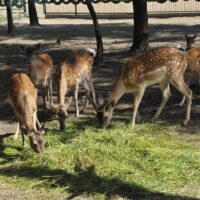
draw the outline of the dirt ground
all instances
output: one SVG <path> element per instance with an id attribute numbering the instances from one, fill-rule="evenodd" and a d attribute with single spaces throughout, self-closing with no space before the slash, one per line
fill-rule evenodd
<path id="1" fill-rule="evenodd" d="M 27 67 L 23 53 L 18 48 L 19 44 L 32 45 L 30 44 L 42 43 L 47 52 L 53 57 L 55 68 L 63 61 L 67 54 L 67 49 L 72 48 L 87 47 L 96 48 L 93 28 L 91 20 L 81 19 L 40 19 L 41 27 L 28 27 L 28 19 L 23 19 L 19 21 L 15 21 L 16 29 L 16 35 L 12 37 L 7 36 L 7 28 L 6 23 L 0 23 L 0 134 L 4 134 L 9 132 L 13 132 L 15 128 L 15 118 L 11 109 L 8 103 L 7 94 L 7 90 L 10 76 L 17 72 L 25 72 Z M 131 56 L 128 51 L 132 43 L 132 25 L 133 23 L 131 19 L 115 20 L 101 19 L 99 21 L 103 38 L 105 53 L 105 61 L 103 66 L 94 66 L 94 85 L 97 93 L 104 95 L 108 92 L 115 79 L 119 70 L 127 58 Z M 200 17 L 179 17 L 174 18 L 167 18 L 161 19 L 149 18 L 150 42 L 151 47 L 167 45 L 176 47 L 179 43 L 185 48 L 184 34 L 198 34 L 200 27 L 199 23 Z M 179 108 L 176 104 L 181 100 L 181 95 L 172 88 L 173 95 L 170 99 L 161 116 L 159 122 L 165 125 L 174 124 L 178 124 L 182 121 L 185 111 L 185 107 Z M 143 119 L 148 121 L 161 100 L 161 94 L 157 86 L 148 88 L 143 98 L 139 111 Z M 199 125 L 199 96 L 198 87 L 194 91 L 191 120 L 188 128 L 181 129 L 181 132 L 198 133 Z M 127 113 L 131 117 L 131 111 L 132 95 L 128 94 L 121 99 L 116 111 L 122 117 Z M 56 46 L 55 41 L 60 38 L 63 42 L 61 46 Z M 199 44 L 200 37 L 198 37 L 195 45 Z M 83 95 L 82 89 L 80 95 L 80 100 Z"/>

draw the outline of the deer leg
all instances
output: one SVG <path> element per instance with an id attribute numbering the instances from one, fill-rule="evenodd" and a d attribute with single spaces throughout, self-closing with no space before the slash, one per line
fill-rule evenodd
<path id="1" fill-rule="evenodd" d="M 41 127 L 41 125 L 37 117 L 36 118 L 36 123 L 37 129 L 40 129 Z"/>
<path id="2" fill-rule="evenodd" d="M 46 111 L 46 98 L 45 100 L 46 92 L 46 86 L 42 86 L 42 93 L 43 103 Z"/>
<path id="3" fill-rule="evenodd" d="M 161 89 L 162 93 L 162 100 L 160 105 L 155 114 L 153 118 L 153 120 L 156 120 L 159 116 L 162 111 L 168 100 L 171 95 L 170 88 L 169 89 L 169 84 L 168 80 L 163 80 L 165 81 L 160 82 L 159 85 Z"/>
<path id="4" fill-rule="evenodd" d="M 53 104 L 53 97 L 52 84 L 52 78 L 50 78 L 49 81 L 48 89 L 49 91 L 50 99 L 50 103 Z"/>
<path id="5" fill-rule="evenodd" d="M 191 106 L 192 102 L 192 92 L 187 86 L 184 81 L 183 77 L 179 77 L 179 78 L 176 77 L 172 79 L 171 82 L 185 97 L 186 98 L 187 106 L 186 114 L 184 122 L 185 127 L 190 119 Z"/>
<path id="6" fill-rule="evenodd" d="M 92 95 L 92 97 L 95 104 L 96 102 L 95 92 L 93 84 L 92 76 L 90 76 L 88 82 L 90 88 L 90 92 Z"/>
<path id="7" fill-rule="evenodd" d="M 135 121 L 139 105 L 142 99 L 145 89 L 145 87 L 141 87 L 140 89 L 135 92 L 134 100 L 133 105 L 133 111 L 132 120 L 131 124 L 133 128 L 135 124 Z"/>
<path id="8" fill-rule="evenodd" d="M 19 127 L 20 125 L 18 121 L 17 124 L 16 130 L 13 136 L 11 137 L 15 140 L 17 140 L 19 133 Z"/>
<path id="9" fill-rule="evenodd" d="M 77 82 L 74 89 L 74 93 L 75 105 L 76 117 L 79 117 L 79 113 L 78 102 L 78 82 Z"/>
<path id="10" fill-rule="evenodd" d="M 88 107 L 88 100 L 87 96 L 90 95 L 89 89 L 88 91 L 86 88 L 86 95 L 84 105 L 82 111 L 84 113 L 86 108 Z"/>
<path id="11" fill-rule="evenodd" d="M 47 90 L 48 94 L 47 93 L 48 100 L 52 105 L 53 101 L 52 94 L 53 96 L 52 87 L 52 80 L 50 77 L 48 80 L 48 86 Z"/>
<path id="12" fill-rule="evenodd" d="M 185 96 L 183 96 L 181 102 L 178 104 L 181 108 L 185 102 Z M 190 83 L 190 80 L 188 79 L 187 78 L 185 82 L 188 87 L 189 87 Z"/>
<path id="13" fill-rule="evenodd" d="M 86 91 L 86 96 L 83 108 L 82 112 L 83 110 L 83 113 L 88 106 L 88 100 L 87 96 L 90 96 L 90 88 L 89 81 L 86 79 L 83 83 L 83 85 Z"/>
<path id="14" fill-rule="evenodd" d="M 96 102 L 95 91 L 93 85 L 92 79 L 91 76 L 89 77 L 85 80 L 83 84 L 86 91 L 86 95 L 88 95 L 92 96 L 92 98 L 95 104 Z M 85 103 L 83 109 L 83 113 L 85 109 L 86 109 L 88 105 L 88 99 L 86 96 Z"/>
<path id="15" fill-rule="evenodd" d="M 26 147 L 25 139 L 24 130 L 21 129 L 22 141 L 23 148 L 24 147 Z"/>

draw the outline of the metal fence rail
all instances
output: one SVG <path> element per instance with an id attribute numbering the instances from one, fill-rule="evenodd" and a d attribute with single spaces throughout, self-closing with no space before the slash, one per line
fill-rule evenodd
<path id="1" fill-rule="evenodd" d="M 153 14 L 180 13 L 195 13 L 200 15 L 200 2 L 194 1 L 196 0 L 184 1 L 180 0 L 174 3 L 169 1 L 167 1 L 164 3 L 152 2 L 148 2 L 147 4 L 148 8 L 148 12 L 149 14 Z M 57 5 L 49 4 L 45 4 L 46 13 L 44 14 L 48 15 L 48 14 L 52 15 L 54 14 L 59 16 L 60 15 L 65 15 L 73 14 L 78 15 L 85 14 L 89 14 L 87 7 L 85 4 L 80 4 L 76 5 L 70 4 L 63 4 Z M 133 8 L 132 3 L 126 3 L 122 2 L 118 4 L 110 3 L 103 3 L 93 4 L 96 12 L 98 14 L 132 14 L 133 10 Z"/>

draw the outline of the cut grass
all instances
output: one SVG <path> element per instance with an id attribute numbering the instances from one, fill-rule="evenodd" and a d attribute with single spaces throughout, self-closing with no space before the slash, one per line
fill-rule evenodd
<path id="1" fill-rule="evenodd" d="M 13 188 L 18 188 L 24 191 L 26 197 L 33 199 L 39 196 L 43 199 L 61 199 L 79 196 L 83 199 L 127 198 L 138 199 L 189 199 L 200 198 L 200 149 L 197 145 L 193 145 L 184 140 L 181 135 L 176 133 L 174 128 L 163 128 L 156 124 L 140 124 L 133 128 L 126 124 L 118 122 L 113 122 L 111 128 L 104 130 L 95 128 L 95 122 L 88 118 L 84 118 L 78 121 L 69 121 L 66 129 L 63 133 L 55 129 L 58 127 L 56 122 L 49 124 L 50 130 L 45 134 L 46 146 L 45 154 L 39 155 L 33 152 L 29 147 L 25 149 L 21 148 L 21 140 L 13 141 L 9 139 L 4 140 L 1 151 L 0 168 L 0 183 Z M 193 135 L 187 137 L 199 137 Z"/>

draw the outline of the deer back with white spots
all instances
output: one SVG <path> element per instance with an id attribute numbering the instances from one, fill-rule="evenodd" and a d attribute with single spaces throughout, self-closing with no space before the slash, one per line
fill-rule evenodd
<path id="1" fill-rule="evenodd" d="M 97 112 L 97 116 L 100 124 L 104 128 L 108 126 L 111 120 L 113 111 L 118 101 L 124 93 L 134 93 L 133 109 L 132 126 L 136 125 L 135 124 L 135 120 L 138 108 L 146 88 L 154 84 L 159 84 L 162 92 L 163 96 L 161 103 L 156 112 L 153 118 L 154 120 L 158 118 L 165 105 L 167 101 L 170 96 L 170 91 L 169 84 L 173 85 L 186 97 L 187 103 L 187 110 L 184 122 L 184 126 L 189 122 L 190 116 L 191 105 L 192 93 L 185 84 L 183 76 L 186 69 L 187 63 L 187 56 L 185 52 L 173 48 L 163 47 L 159 47 L 151 50 L 141 55 L 131 58 L 125 63 L 115 84 L 108 98 L 102 105 L 98 105 L 92 102 Z M 93 100 L 89 97 L 90 101 Z"/>

